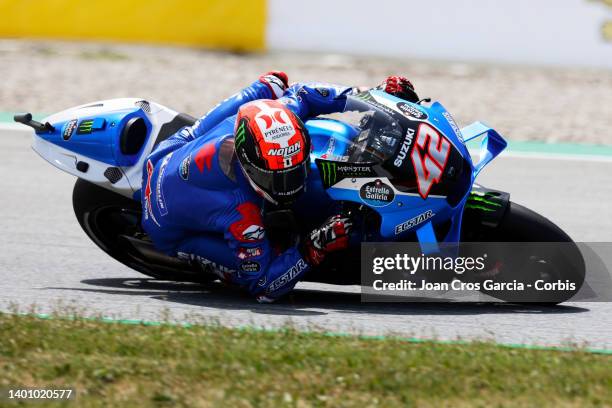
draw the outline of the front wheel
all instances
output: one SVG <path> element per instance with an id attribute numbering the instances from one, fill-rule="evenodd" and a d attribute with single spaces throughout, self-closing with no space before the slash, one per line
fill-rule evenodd
<path id="1" fill-rule="evenodd" d="M 509 244 L 505 247 L 497 245 L 493 254 L 488 254 L 487 272 L 475 279 L 508 282 L 515 280 L 522 282 L 540 281 L 537 289 L 534 285 L 517 292 L 484 288 L 482 292 L 502 300 L 514 302 L 557 304 L 568 300 L 578 292 L 584 282 L 585 274 L 585 263 L 579 248 L 566 233 L 549 220 L 529 209 L 513 202 L 509 202 L 505 212 L 497 225 L 484 224 L 480 213 L 483 209 L 466 210 L 462 230 L 462 241 L 471 242 L 503 242 Z M 551 290 L 541 290 L 543 286 L 559 288 Z"/>

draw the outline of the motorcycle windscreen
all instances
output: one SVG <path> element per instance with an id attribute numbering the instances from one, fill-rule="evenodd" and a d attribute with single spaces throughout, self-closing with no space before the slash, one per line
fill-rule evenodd
<path id="1" fill-rule="evenodd" d="M 405 130 L 400 122 L 391 115 L 359 98 L 349 97 L 344 110 L 339 116 L 340 120 L 353 126 L 358 133 L 348 147 L 345 154 L 348 162 L 356 163 L 363 162 L 372 162 L 381 163 L 393 156 L 396 152 L 403 138 Z"/>

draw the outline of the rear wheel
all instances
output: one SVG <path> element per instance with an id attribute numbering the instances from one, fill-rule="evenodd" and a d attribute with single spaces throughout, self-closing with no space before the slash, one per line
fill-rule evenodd
<path id="1" fill-rule="evenodd" d="M 132 200 L 114 192 L 82 179 L 78 179 L 73 190 L 73 208 L 78 221 L 82 228 L 91 240 L 106 253 L 123 264 L 139 272 L 157 279 L 193 282 L 201 282 L 210 281 L 212 277 L 193 267 L 187 262 L 163 254 L 155 250 L 152 243 L 140 226 L 141 214 L 141 206 L 139 202 Z"/>

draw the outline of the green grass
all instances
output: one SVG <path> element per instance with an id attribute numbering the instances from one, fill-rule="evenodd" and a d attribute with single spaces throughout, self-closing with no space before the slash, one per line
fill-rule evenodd
<path id="1" fill-rule="evenodd" d="M 23 386 L 36 387 L 69 386 L 77 389 L 77 400 L 66 404 L 84 406 L 229 406 L 233 407 L 318 406 L 423 406 L 427 407 L 452 406 L 612 406 L 612 356 L 576 351 L 529 350 L 506 348 L 487 343 L 457 344 L 411 343 L 395 339 L 380 340 L 300 332 L 289 329 L 277 332 L 229 329 L 216 326 L 193 326 L 189 328 L 169 325 L 152 326 L 108 323 L 87 319 L 45 319 L 0 313 L 0 388 Z"/>

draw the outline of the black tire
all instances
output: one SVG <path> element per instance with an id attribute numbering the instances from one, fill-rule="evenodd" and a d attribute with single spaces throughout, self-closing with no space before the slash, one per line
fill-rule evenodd
<path id="1" fill-rule="evenodd" d="M 543 216 L 521 205 L 514 202 L 509 202 L 508 207 L 498 225 L 493 228 L 483 228 L 477 229 L 473 232 L 477 236 L 469 236 L 473 242 L 475 238 L 482 237 L 484 242 L 520 242 L 524 241 L 537 242 L 573 242 L 571 238 L 561 229 L 555 224 Z M 473 214 L 470 210 L 466 210 L 465 219 L 470 219 Z M 465 231 L 468 235 L 471 231 Z"/>
<path id="2" fill-rule="evenodd" d="M 92 183 L 82 179 L 77 179 L 73 191 L 73 208 L 77 219 L 80 225 L 89 238 L 101 249 L 114 259 L 131 268 L 143 274 L 157 279 L 164 280 L 191 282 L 202 282 L 211 281 L 210 276 L 196 271 L 188 263 L 151 251 L 152 256 L 148 258 L 134 248 L 125 237 L 130 237 L 141 242 L 147 242 L 148 238 L 141 228 L 140 223 L 142 211 L 140 203 Z"/>
<path id="3" fill-rule="evenodd" d="M 512 281 L 515 277 L 518 281 L 529 281 L 539 274 L 544 278 L 554 281 L 567 279 L 577 284 L 574 290 L 568 290 L 542 292 L 527 288 L 520 292 L 482 290 L 483 293 L 507 302 L 546 305 L 554 305 L 568 300 L 578 292 L 584 281 L 585 267 L 582 255 L 577 246 L 567 234 L 548 219 L 525 207 L 510 201 L 499 222 L 493 226 L 488 219 L 483 223 L 483 214 L 476 210 L 465 210 L 461 241 L 467 244 L 463 248 L 474 252 L 461 254 L 465 256 L 482 256 L 482 245 L 469 246 L 469 242 L 502 242 L 515 243 L 522 249 L 521 253 L 510 253 L 498 245 L 491 248 L 498 248 L 499 252 L 490 251 L 488 260 L 503 265 L 495 279 L 500 282 Z M 310 271 L 304 278 L 308 281 L 347 285 L 360 285 L 360 247 L 337 253 L 330 254 L 321 266 Z M 462 276 L 465 281 L 482 281 L 486 278 Z M 532 245 L 522 244 L 533 242 L 542 244 Z M 452 280 L 457 275 L 451 275 L 447 279 Z M 410 237 L 412 242 L 417 237 Z M 524 275 L 517 274 L 520 270 Z"/>
<path id="4" fill-rule="evenodd" d="M 532 245 L 524 244 L 517 244 L 518 251 L 512 254 L 503 249 L 489 257 L 491 261 L 496 260 L 497 280 L 508 281 L 515 278 L 519 281 L 531 281 L 536 277 L 552 282 L 568 280 L 576 284 L 573 290 L 537 291 L 534 287 L 517 293 L 506 291 L 482 290 L 482 292 L 502 300 L 524 303 L 557 304 L 568 300 L 578 292 L 584 282 L 585 274 L 584 260 L 578 247 L 568 235 L 550 220 L 523 206 L 510 202 L 500 222 L 495 227 L 479 224 L 477 211 L 466 211 L 462 237 L 463 242 L 541 243 Z"/>

